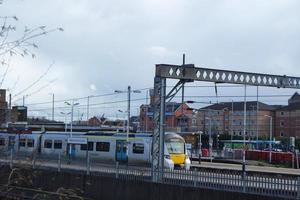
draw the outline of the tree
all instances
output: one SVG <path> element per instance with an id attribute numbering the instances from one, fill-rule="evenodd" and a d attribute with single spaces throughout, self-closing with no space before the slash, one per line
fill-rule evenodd
<path id="1" fill-rule="evenodd" d="M 6 67 L 5 71 L 1 78 L 0 83 L 0 89 L 2 86 L 5 78 L 8 72 L 9 66 L 10 61 L 13 56 L 19 56 L 24 57 L 29 56 L 35 59 L 35 50 L 39 46 L 33 41 L 36 39 L 43 36 L 56 31 L 63 31 L 63 28 L 48 28 L 44 25 L 38 26 L 31 28 L 26 25 L 23 29 L 17 28 L 17 22 L 20 19 L 16 16 L 0 16 L 0 67 Z M 28 86 L 20 92 L 18 92 L 18 95 L 21 95 L 29 89 L 38 82 L 41 78 L 45 76 L 44 73 L 38 80 L 33 82 L 33 85 Z M 26 95 L 31 97 L 31 95 L 39 92 L 53 82 L 54 80 L 45 85 L 41 87 L 35 91 Z M 17 80 L 10 90 L 14 89 L 16 85 L 17 81 L 18 83 L 19 76 Z M 53 64 L 51 64 L 45 73 L 47 73 Z M 0 6 L 3 4 L 4 0 L 0 0 Z"/>
<path id="2" fill-rule="evenodd" d="M 7 65 L 7 56 L 12 57 L 10 56 L 19 55 L 23 57 L 28 55 L 35 59 L 35 54 L 33 50 L 39 46 L 34 42 L 34 39 L 48 34 L 58 30 L 63 32 L 63 28 L 58 28 L 48 29 L 45 25 L 39 26 L 32 28 L 25 26 L 23 31 L 19 31 L 16 26 L 16 22 L 20 19 L 16 16 L 0 16 L 0 25 L 1 23 L 0 32 L 0 57 L 2 65 Z M 19 36 L 12 37 L 12 32 L 17 32 Z M 0 0 L 0 7 L 3 2 L 3 0 Z"/>

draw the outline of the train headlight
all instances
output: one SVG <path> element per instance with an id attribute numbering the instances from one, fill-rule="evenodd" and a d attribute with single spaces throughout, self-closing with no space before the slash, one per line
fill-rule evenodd
<path id="1" fill-rule="evenodd" d="M 167 159 L 170 159 L 170 156 L 168 155 L 163 156 Z"/>

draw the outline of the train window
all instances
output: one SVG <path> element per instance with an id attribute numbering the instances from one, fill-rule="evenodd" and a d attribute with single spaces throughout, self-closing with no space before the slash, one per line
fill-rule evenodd
<path id="1" fill-rule="evenodd" d="M 91 142 L 88 142 L 88 144 L 81 144 L 81 145 L 80 149 L 83 150 L 87 150 L 88 147 L 88 151 L 93 151 L 94 147 L 93 149 L 93 144 L 95 143 Z"/>
<path id="2" fill-rule="evenodd" d="M 80 148 L 83 152 L 83 150 L 87 150 L 87 144 L 81 144 Z"/>
<path id="3" fill-rule="evenodd" d="M 109 152 L 110 148 L 110 143 L 108 142 L 97 142 L 96 145 L 96 151 Z"/>
<path id="4" fill-rule="evenodd" d="M 20 139 L 19 142 L 19 146 L 21 147 L 25 147 L 26 143 L 26 139 Z"/>
<path id="5" fill-rule="evenodd" d="M 144 154 L 144 144 L 142 143 L 134 143 L 133 146 L 133 153 L 138 154 Z"/>
<path id="6" fill-rule="evenodd" d="M 45 140 L 44 144 L 44 148 L 52 149 L 52 140 Z"/>
<path id="7" fill-rule="evenodd" d="M 28 139 L 27 142 L 27 147 L 34 147 L 34 140 L 32 139 Z"/>
<path id="8" fill-rule="evenodd" d="M 93 151 L 94 149 L 93 144 L 94 146 L 94 142 L 88 142 L 88 151 Z"/>
<path id="9" fill-rule="evenodd" d="M 4 138 L 0 138 L 0 146 L 4 146 L 5 144 L 5 139 Z"/>
<path id="10" fill-rule="evenodd" d="M 60 140 L 54 140 L 54 149 L 62 149 L 62 141 Z"/>

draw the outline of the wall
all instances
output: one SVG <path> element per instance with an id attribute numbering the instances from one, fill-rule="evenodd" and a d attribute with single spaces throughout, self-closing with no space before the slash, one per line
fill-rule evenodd
<path id="1" fill-rule="evenodd" d="M 241 193 L 220 191 L 207 189 L 202 189 L 190 187 L 182 187 L 174 185 L 158 184 L 146 182 L 123 180 L 106 177 L 93 176 L 89 176 L 82 174 L 77 174 L 64 172 L 59 173 L 54 171 L 47 171 L 39 170 L 31 171 L 31 169 L 23 169 L 17 173 L 23 173 L 25 178 L 30 176 L 31 181 L 27 181 L 26 188 L 30 182 L 32 188 L 41 188 L 48 191 L 57 191 L 58 188 L 76 188 L 82 191 L 84 196 L 92 199 L 107 200 L 153 200 L 215 200 L 221 199 L 224 200 L 270 200 L 277 200 L 273 197 L 269 197 L 253 195 L 248 195 Z M 9 167 L 2 167 L 0 170 L 0 184 L 5 184 L 10 171 Z"/>

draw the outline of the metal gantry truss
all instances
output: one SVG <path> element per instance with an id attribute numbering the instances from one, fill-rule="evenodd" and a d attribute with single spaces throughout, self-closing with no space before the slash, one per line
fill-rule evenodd
<path id="1" fill-rule="evenodd" d="M 224 70 L 204 68 L 200 68 L 196 67 L 192 64 L 184 65 L 157 64 L 156 69 L 154 83 L 154 91 L 155 99 L 153 125 L 154 130 L 153 134 L 152 151 L 152 179 L 158 182 L 162 179 L 164 166 L 164 136 L 165 132 L 164 128 L 165 120 L 165 102 L 173 98 L 186 82 L 198 81 L 202 81 L 218 83 L 238 84 L 269 87 L 300 89 L 300 77 L 295 77 L 283 75 L 284 76 L 276 75 L 245 72 Z M 178 79 L 178 82 L 166 96 L 166 79 Z"/>

